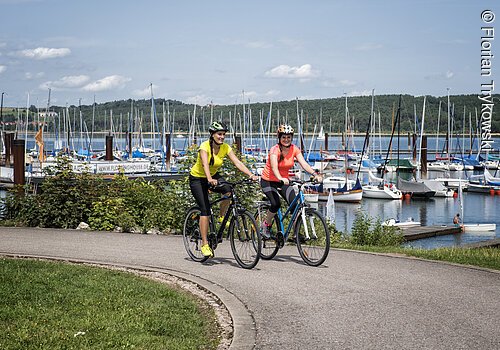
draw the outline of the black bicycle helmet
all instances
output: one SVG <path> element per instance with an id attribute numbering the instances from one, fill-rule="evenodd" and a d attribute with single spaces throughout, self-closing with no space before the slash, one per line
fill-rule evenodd
<path id="1" fill-rule="evenodd" d="M 214 121 L 213 121 L 209 127 L 209 131 L 211 135 L 212 134 L 219 131 L 223 131 L 227 132 L 228 130 L 228 129 L 222 122 Z"/>

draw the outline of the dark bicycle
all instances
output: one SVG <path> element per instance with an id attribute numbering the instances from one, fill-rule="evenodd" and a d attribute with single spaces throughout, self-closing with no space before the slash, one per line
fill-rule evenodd
<path id="1" fill-rule="evenodd" d="M 290 181 L 291 185 L 298 185 L 298 192 L 295 198 L 287 209 L 283 215 L 281 208 L 275 215 L 270 230 L 270 239 L 263 239 L 261 257 L 266 260 L 269 260 L 275 257 L 279 249 L 283 247 L 293 232 L 300 257 L 309 265 L 314 266 L 318 266 L 322 264 L 328 256 L 330 248 L 330 232 L 323 216 L 316 210 L 310 207 L 305 201 L 303 191 L 304 185 L 313 181 Z M 257 222 L 261 223 L 266 216 L 271 204 L 267 200 L 259 203 L 255 217 Z M 284 224 L 288 219 L 288 225 Z"/>
<path id="2" fill-rule="evenodd" d="M 235 258 L 239 265 L 243 268 L 250 269 L 256 266 L 260 258 L 262 243 L 260 232 L 253 215 L 241 205 L 235 190 L 236 187 L 243 184 L 254 184 L 254 182 L 247 180 L 243 180 L 235 183 L 225 182 L 231 186 L 231 193 L 229 197 L 223 196 L 220 198 L 210 202 L 211 206 L 223 200 L 230 199 L 230 205 L 221 223 L 217 225 L 212 210 L 210 213 L 208 239 L 208 243 L 214 253 L 219 243 L 223 242 L 223 236 L 227 223 L 229 223 L 228 232 L 226 237 L 230 242 L 232 251 Z M 202 240 L 199 225 L 199 220 L 201 212 L 199 208 L 195 206 L 188 210 L 184 221 L 183 232 L 183 239 L 185 248 L 191 259 L 198 262 L 205 262 L 208 258 L 201 253 Z"/>

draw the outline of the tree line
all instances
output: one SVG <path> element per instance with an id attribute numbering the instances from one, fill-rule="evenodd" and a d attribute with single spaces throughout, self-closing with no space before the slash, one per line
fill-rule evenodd
<path id="1" fill-rule="evenodd" d="M 260 132 L 262 127 L 266 128 L 270 125 L 272 130 L 276 129 L 278 123 L 287 122 L 296 128 L 299 113 L 303 131 L 308 132 L 319 131 L 321 124 L 325 132 L 336 133 L 345 131 L 346 113 L 348 117 L 350 130 L 361 133 L 366 132 L 371 113 L 372 96 L 356 96 L 306 100 L 294 100 L 269 103 L 251 103 L 231 105 L 213 105 L 197 106 L 174 100 L 159 98 L 154 100 L 157 119 L 152 121 L 152 104 L 150 99 L 112 101 L 93 105 L 71 106 L 67 107 L 51 106 L 50 111 L 56 112 L 61 116 L 65 113 L 69 115 L 76 129 L 80 128 L 80 114 L 90 131 L 92 119 L 94 120 L 94 131 L 110 131 L 113 126 L 113 131 L 126 131 L 130 128 L 137 132 L 138 125 L 142 124 L 142 130 L 146 132 L 150 131 L 150 125 L 162 129 L 163 116 L 167 120 L 174 121 L 174 132 L 187 132 L 195 114 L 199 131 L 205 131 L 211 119 L 221 120 L 225 123 L 232 125 L 236 132 L 249 131 L 250 125 L 253 132 Z M 468 133 L 470 129 L 475 133 L 480 122 L 481 112 L 481 102 L 476 95 L 451 95 L 448 100 L 447 96 L 436 97 L 426 96 L 424 129 L 425 133 L 437 133 L 439 120 L 439 132 L 445 134 L 448 128 L 448 115 L 450 115 L 450 123 L 454 134 Z M 375 95 L 373 101 L 373 115 L 377 132 L 390 133 L 396 118 L 400 95 Z M 400 112 L 401 132 L 412 132 L 421 128 L 424 96 L 402 95 Z M 25 109 L 3 108 L 3 120 L 6 130 L 15 128 L 15 123 L 19 115 L 25 120 Z M 494 107 L 492 118 L 492 133 L 500 133 L 500 120 Z M 30 122 L 37 121 L 37 112 L 46 110 L 30 106 Z M 500 94 L 495 94 L 492 101 L 500 101 Z M 271 122 L 267 124 L 269 115 Z"/>

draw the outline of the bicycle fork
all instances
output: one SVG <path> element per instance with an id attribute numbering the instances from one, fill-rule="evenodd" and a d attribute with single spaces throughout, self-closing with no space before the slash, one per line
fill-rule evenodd
<path id="1" fill-rule="evenodd" d="M 305 237 L 306 240 L 310 240 L 311 236 L 309 232 L 309 228 L 307 224 L 307 219 L 306 210 L 303 206 L 303 208 L 301 208 L 301 214 L 300 214 L 303 225 L 304 225 Z M 312 227 L 312 233 L 311 231 L 312 237 L 313 239 L 317 239 L 317 236 L 314 223 L 314 219 L 313 215 L 310 215 L 309 217 L 310 225 L 311 229 Z"/>

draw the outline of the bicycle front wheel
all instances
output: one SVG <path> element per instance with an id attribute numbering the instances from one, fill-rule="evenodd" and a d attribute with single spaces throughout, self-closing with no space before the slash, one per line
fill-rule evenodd
<path id="1" fill-rule="evenodd" d="M 236 260 L 241 267 L 248 269 L 255 267 L 259 260 L 262 246 L 261 236 L 256 223 L 251 213 L 246 210 L 239 213 L 232 219 L 229 229 L 229 235 L 232 252 Z"/>
<path id="2" fill-rule="evenodd" d="M 295 226 L 295 237 L 298 250 L 301 257 L 308 265 L 314 266 L 318 266 L 322 264 L 328 256 L 330 248 L 330 233 L 324 219 L 315 209 L 309 208 L 304 208 L 297 219 Z"/>
<path id="3" fill-rule="evenodd" d="M 185 248 L 187 252 L 191 259 L 198 262 L 202 262 L 207 260 L 209 258 L 202 254 L 201 249 L 202 242 L 201 233 L 199 227 L 199 221 L 201 213 L 200 208 L 194 207 L 189 209 L 186 216 L 184 221 L 183 232 L 183 240 Z"/>

